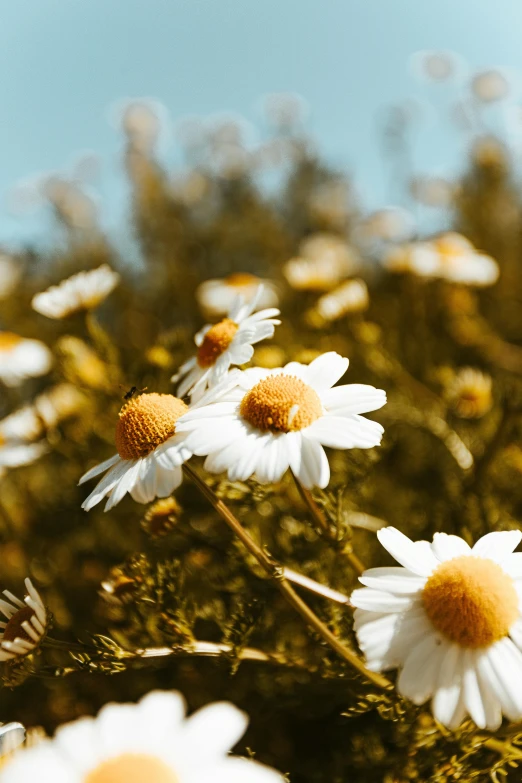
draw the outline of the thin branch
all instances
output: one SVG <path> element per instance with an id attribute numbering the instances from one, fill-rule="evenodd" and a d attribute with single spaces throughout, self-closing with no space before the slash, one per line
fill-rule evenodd
<path id="1" fill-rule="evenodd" d="M 338 546 L 339 551 L 344 555 L 357 574 L 360 575 L 364 572 L 365 566 L 353 551 L 350 544 L 343 547 L 339 547 L 339 542 L 328 521 L 325 515 L 316 502 L 309 490 L 305 488 L 296 476 L 292 473 L 297 488 L 303 501 L 312 515 L 317 525 L 321 530 L 329 542 Z"/>
<path id="2" fill-rule="evenodd" d="M 389 681 L 381 675 L 367 669 L 363 662 L 357 655 L 344 645 L 299 596 L 284 576 L 284 572 L 251 537 L 228 507 L 220 500 L 206 483 L 189 465 L 185 464 L 183 469 L 213 506 L 230 528 L 237 536 L 278 588 L 287 601 L 300 615 L 329 645 L 341 657 L 357 671 L 378 688 L 389 689 L 393 687 Z"/>

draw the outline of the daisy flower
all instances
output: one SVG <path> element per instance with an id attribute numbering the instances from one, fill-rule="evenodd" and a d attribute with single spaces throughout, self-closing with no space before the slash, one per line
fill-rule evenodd
<path id="1" fill-rule="evenodd" d="M 507 75 L 497 68 L 477 73 L 471 80 L 471 90 L 475 98 L 482 102 L 487 104 L 503 100 L 509 96 L 511 89 L 511 85 Z"/>
<path id="2" fill-rule="evenodd" d="M 197 783 L 204 781 L 218 783 L 283 783 L 283 777 L 274 770 L 254 761 L 228 754 L 244 733 L 247 723 L 246 715 L 228 702 L 219 702 L 208 705 L 186 719 L 184 701 L 180 693 L 155 691 L 145 696 L 138 704 L 107 704 L 95 718 L 85 717 L 59 728 L 54 739 L 44 740 L 33 748 L 19 751 L 0 773 L 0 783 L 23 783 L 35 779 L 57 783 L 141 783 Z"/>
<path id="3" fill-rule="evenodd" d="M 106 473 L 82 505 L 87 512 L 104 498 L 108 496 L 105 511 L 111 510 L 128 492 L 138 503 L 149 503 L 156 497 L 167 497 L 181 484 L 182 478 L 181 466 L 191 455 L 184 442 L 185 436 L 177 433 L 177 419 L 189 409 L 183 401 L 169 394 L 145 393 L 132 398 L 125 403 L 120 411 L 115 434 L 117 454 L 88 471 L 80 480 L 81 484 L 101 474 Z"/>
<path id="4" fill-rule="evenodd" d="M 172 382 L 182 379 L 177 391 L 179 397 L 184 397 L 188 392 L 191 396 L 191 401 L 195 402 L 202 397 L 207 388 L 215 385 L 225 377 L 231 366 L 244 364 L 252 358 L 254 351 L 253 345 L 274 335 L 274 327 L 281 322 L 274 317 L 280 314 L 278 309 L 270 308 L 255 312 L 264 289 L 259 285 L 256 295 L 249 303 L 245 304 L 241 297 L 237 298 L 227 316 L 217 324 L 205 326 L 195 337 L 195 342 L 198 349 L 196 355 L 183 364 L 178 373 L 171 377 Z"/>
<path id="5" fill-rule="evenodd" d="M 35 443 L 31 444 L 25 443 L 19 440 L 4 438 L 0 432 L 0 477 L 5 473 L 6 469 L 30 464 L 40 457 L 46 450 L 46 444 L 42 443 Z"/>
<path id="6" fill-rule="evenodd" d="M 263 308 L 277 307 L 279 299 L 276 287 L 272 282 L 247 273 L 236 273 L 221 279 L 211 279 L 202 283 L 196 291 L 196 299 L 202 311 L 209 317 L 219 317 L 227 314 L 235 304 L 238 296 L 241 296 L 246 303 L 250 302 L 255 296 L 261 284 L 263 287 L 256 306 Z"/>
<path id="7" fill-rule="evenodd" d="M 118 283 L 120 278 L 106 263 L 96 269 L 80 272 L 41 293 L 36 294 L 33 298 L 32 303 L 33 309 L 49 318 L 62 319 L 82 310 L 90 310 L 96 308 L 111 293 Z"/>
<path id="8" fill-rule="evenodd" d="M 40 376 L 49 372 L 52 362 L 52 357 L 51 353 L 45 344 L 37 340 L 23 338 L 13 333 L 5 331 L 0 331 L 0 379 L 6 386 L 13 387 L 20 385 L 27 378 Z"/>
<path id="9" fill-rule="evenodd" d="M 344 278 L 353 272 L 357 265 L 357 260 L 354 252 L 342 238 L 333 234 L 319 233 L 309 236 L 301 242 L 298 256 L 291 259 L 284 265 L 283 272 L 290 286 L 296 290 L 303 291 L 327 291 L 333 288 Z"/>
<path id="10" fill-rule="evenodd" d="M 492 387 L 492 377 L 472 367 L 464 367 L 459 370 L 448 384 L 445 390 L 446 398 L 458 416 L 469 419 L 482 417 L 490 410 L 493 404 Z"/>
<path id="11" fill-rule="evenodd" d="M 236 371 L 218 387 L 211 389 L 199 403 L 178 421 L 178 431 L 187 433 L 187 447 L 197 455 L 208 455 L 205 464 L 207 470 L 217 473 L 227 470 L 230 481 L 245 480 L 254 475 L 260 483 L 278 482 L 289 467 L 305 487 L 326 487 L 330 477 L 329 464 L 323 446 L 334 448 L 370 448 L 379 445 L 383 431 L 382 425 L 359 415 L 381 408 L 386 402 L 385 392 L 366 385 L 354 384 L 331 388 L 347 371 L 348 360 L 331 351 L 318 357 L 308 365 L 292 362 L 279 369 L 252 368 L 242 372 Z"/>
<path id="12" fill-rule="evenodd" d="M 498 729 L 504 714 L 511 721 L 522 720 L 522 553 L 512 554 L 522 538 L 521 531 L 494 532 L 483 536 L 471 549 L 461 537 L 436 532 L 431 543 L 425 541 L 413 542 L 395 528 L 387 527 L 377 533 L 380 542 L 401 566 L 369 569 L 359 579 L 366 586 L 353 592 L 351 602 L 355 607 L 355 630 L 370 669 L 376 671 L 400 668 L 397 686 L 399 693 L 419 706 L 431 698 L 434 718 L 454 730 L 468 713 L 479 728 Z"/>
<path id="13" fill-rule="evenodd" d="M 489 256 L 478 252 L 466 238 L 455 232 L 449 232 L 431 241 L 411 243 L 391 250 L 384 259 L 384 265 L 392 272 L 410 272 L 421 277 L 446 279 L 451 282 L 474 286 L 487 286 L 495 283 L 499 275 L 499 268 L 497 262 Z"/>
<path id="14" fill-rule="evenodd" d="M 28 577 L 25 581 L 27 593 L 23 601 L 4 589 L 3 594 L 8 600 L 0 599 L 0 611 L 8 622 L 0 622 L 0 663 L 24 657 L 37 649 L 47 633 L 48 623 L 48 615 L 44 603 Z"/>
<path id="15" fill-rule="evenodd" d="M 327 323 L 335 321 L 346 315 L 363 312 L 369 307 L 369 296 L 368 289 L 365 282 L 360 279 L 353 279 L 342 284 L 330 292 L 320 297 L 312 310 L 313 314 L 319 316 L 319 320 Z"/>

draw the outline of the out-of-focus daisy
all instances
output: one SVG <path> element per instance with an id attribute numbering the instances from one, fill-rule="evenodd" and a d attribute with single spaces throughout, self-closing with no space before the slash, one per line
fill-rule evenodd
<path id="1" fill-rule="evenodd" d="M 141 522 L 141 526 L 151 537 L 155 538 L 163 536 L 169 533 L 176 525 L 182 512 L 180 505 L 174 497 L 170 497 L 157 500 L 149 507 Z"/>
<path id="2" fill-rule="evenodd" d="M 498 278 L 499 270 L 497 262 L 491 257 L 477 251 L 469 240 L 455 232 L 448 232 L 431 241 L 417 242 L 394 248 L 384 257 L 384 265 L 392 272 L 410 272 L 421 277 L 446 279 L 451 282 L 475 286 L 486 286 L 494 284 Z"/>
<path id="3" fill-rule="evenodd" d="M 385 404 L 386 396 L 384 391 L 366 385 L 354 384 L 331 388 L 347 372 L 348 360 L 331 351 L 319 357 L 307 366 L 294 361 L 276 370 L 253 368 L 243 372 L 237 371 L 221 385 L 209 391 L 202 401 L 178 421 L 178 431 L 188 433 L 187 446 L 194 454 L 207 455 L 205 466 L 209 471 L 217 473 L 227 470 L 230 481 L 245 480 L 254 475 L 260 483 L 277 482 L 289 467 L 306 487 L 324 487 L 329 483 L 330 467 L 323 446 L 334 448 L 372 448 L 380 443 L 383 431 L 381 425 L 360 415 L 380 408 Z"/>
<path id="4" fill-rule="evenodd" d="M 415 227 L 415 221 L 411 213 L 401 207 L 389 206 L 374 212 L 367 216 L 355 226 L 353 235 L 355 240 L 362 245 L 370 246 L 395 242 L 405 242 L 412 237 Z"/>
<path id="5" fill-rule="evenodd" d="M 46 445 L 42 443 L 29 444 L 19 440 L 4 438 L 0 433 L 0 477 L 10 468 L 23 466 L 30 464 L 40 457 L 46 450 Z"/>
<path id="6" fill-rule="evenodd" d="M 0 599 L 0 612 L 6 617 L 6 622 L 0 622 L 0 661 L 4 662 L 23 657 L 35 651 L 39 646 L 47 633 L 48 621 L 47 611 L 41 597 L 28 578 L 24 581 L 28 593 L 22 601 L 7 590 L 3 591 L 4 596 L 9 600 Z"/>
<path id="7" fill-rule="evenodd" d="M 7 416 L 0 421 L 0 438 L 25 442 L 31 442 L 42 436 L 46 429 L 54 427 L 60 422 L 80 411 L 86 403 L 85 397 L 71 384 L 62 383 L 52 387 L 36 398 L 32 404 L 25 405 Z"/>
<path id="8" fill-rule="evenodd" d="M 427 175 L 425 176 L 419 176 L 413 179 L 410 184 L 410 191 L 415 199 L 419 202 L 429 207 L 442 208 L 449 207 L 453 201 L 456 191 L 456 185 L 444 177 Z"/>
<path id="9" fill-rule="evenodd" d="M 367 309 L 369 305 L 369 298 L 368 289 L 365 282 L 360 279 L 354 279 L 344 283 L 332 291 L 320 297 L 315 306 L 310 312 L 312 322 L 317 315 L 317 321 L 325 323 L 332 322 L 348 314 L 359 313 Z"/>
<path id="10" fill-rule="evenodd" d="M 257 293 L 249 303 L 245 304 L 241 297 L 237 298 L 227 316 L 215 325 L 206 325 L 195 337 L 195 342 L 198 349 L 196 355 L 183 364 L 177 374 L 172 377 L 172 382 L 181 381 L 176 392 L 181 398 L 190 393 L 192 402 L 196 402 L 204 393 L 206 389 L 219 383 L 225 376 L 231 366 L 244 364 L 252 358 L 254 351 L 253 345 L 265 339 L 272 337 L 274 333 L 274 327 L 281 322 L 274 317 L 279 315 L 279 310 L 274 308 L 265 309 L 255 312 L 263 290 L 260 286 Z"/>
<path id="11" fill-rule="evenodd" d="M 93 270 L 80 272 L 41 293 L 37 294 L 33 297 L 32 304 L 33 309 L 49 318 L 58 319 L 65 318 L 76 312 L 94 309 L 109 295 L 118 283 L 120 278 L 107 264 L 103 265 Z"/>
<path id="12" fill-rule="evenodd" d="M 21 263 L 17 261 L 10 255 L 6 253 L 0 252 L 0 300 L 4 299 L 12 293 L 16 287 L 20 279 L 22 271 L 22 267 Z"/>
<path id="13" fill-rule="evenodd" d="M 20 751 L 0 773 L 0 783 L 25 783 L 34 779 L 56 783 L 162 783 L 197 783 L 205 781 L 226 783 L 283 783 L 283 777 L 274 770 L 252 760 L 229 755 L 230 750 L 243 735 L 248 721 L 246 715 L 228 702 L 219 702 L 208 705 L 186 719 L 184 701 L 180 693 L 155 691 L 145 696 L 138 704 L 109 704 L 102 709 L 96 718 L 86 717 L 59 728 L 54 739 L 41 741 L 36 747 Z"/>
<path id="14" fill-rule="evenodd" d="M 196 292 L 196 299 L 203 313 L 209 317 L 218 317 L 228 314 L 237 301 L 238 296 L 241 296 L 246 303 L 250 303 L 254 298 L 262 285 L 261 292 L 257 301 L 257 308 L 270 308 L 278 305 L 279 299 L 276 287 L 271 281 L 259 278 L 248 273 L 235 273 L 225 278 L 207 280 L 200 285 Z"/>
<path id="15" fill-rule="evenodd" d="M 431 698 L 434 716 L 443 724 L 454 730 L 468 713 L 479 728 L 498 729 L 503 715 L 514 722 L 522 719 L 522 554 L 512 554 L 522 538 L 520 531 L 495 532 L 484 536 L 471 548 L 458 536 L 436 533 L 431 544 L 426 541 L 413 542 L 394 528 L 387 527 L 377 533 L 380 542 L 401 566 L 369 569 L 359 579 L 367 587 L 354 591 L 350 599 L 355 608 L 355 627 L 359 644 L 366 657 L 368 668 L 377 671 L 401 668 L 396 687 L 402 695 L 419 705 Z"/>
<path id="16" fill-rule="evenodd" d="M 19 385 L 27 378 L 40 376 L 49 372 L 52 362 L 52 357 L 51 353 L 45 344 L 37 340 L 23 338 L 13 333 L 0 330 L 0 379 L 6 386 L 13 387 Z"/>
<path id="17" fill-rule="evenodd" d="M 432 51 L 426 50 L 417 52 L 413 55 L 411 61 L 414 74 L 423 81 L 443 83 L 453 79 L 461 68 L 462 62 L 460 58 L 455 53 L 448 51 Z"/>
<path id="18" fill-rule="evenodd" d="M 185 435 L 177 433 L 177 420 L 188 409 L 183 401 L 169 394 L 145 393 L 132 398 L 125 403 L 120 411 L 115 434 L 117 454 L 88 471 L 80 480 L 81 484 L 105 472 L 106 474 L 81 506 L 88 511 L 107 496 L 105 511 L 111 509 L 129 492 L 136 502 L 149 503 L 156 497 L 168 497 L 182 482 L 181 466 L 191 455 L 185 444 Z"/>
<path id="19" fill-rule="evenodd" d="M 494 169 L 501 170 L 506 168 L 508 164 L 508 153 L 504 144 L 498 139 L 491 135 L 484 135 L 474 140 L 471 149 L 471 156 L 474 163 L 479 166 L 486 169 Z"/>
<path id="20" fill-rule="evenodd" d="M 493 403 L 492 390 L 492 380 L 490 376 L 470 367 L 464 367 L 456 373 L 447 386 L 445 396 L 457 415 L 463 418 L 479 418 L 485 415 L 491 408 Z"/>
<path id="21" fill-rule="evenodd" d="M 332 234 L 318 233 L 307 238 L 300 244 L 298 256 L 291 259 L 284 265 L 283 272 L 288 282 L 294 290 L 311 291 L 326 291 L 332 289 L 345 277 L 352 273 L 357 266 L 358 260 L 354 251 L 342 238 Z"/>
<path id="22" fill-rule="evenodd" d="M 502 100 L 510 95 L 511 87 L 510 82 L 505 74 L 500 69 L 490 69 L 476 74 L 471 81 L 471 89 L 474 96 L 480 101 L 484 103 L 490 103 Z"/>
<path id="23" fill-rule="evenodd" d="M 4 764 L 9 756 L 17 749 L 24 745 L 26 738 L 26 732 L 25 728 L 21 723 L 15 722 L 11 722 L 0 726 L 0 766 Z"/>

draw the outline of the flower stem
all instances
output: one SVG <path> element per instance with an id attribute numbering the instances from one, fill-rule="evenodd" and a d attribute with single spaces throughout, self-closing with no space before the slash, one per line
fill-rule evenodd
<path id="1" fill-rule="evenodd" d="M 329 645 L 335 651 L 357 671 L 373 684 L 382 689 L 388 689 L 392 687 L 390 682 L 381 675 L 367 669 L 362 660 L 351 650 L 344 645 L 299 596 L 285 577 L 284 571 L 253 539 L 226 505 L 220 500 L 206 483 L 189 465 L 185 464 L 183 469 L 201 491 L 263 569 L 274 581 L 279 590 L 288 602 L 300 615 Z"/>
<path id="2" fill-rule="evenodd" d="M 316 502 L 309 490 L 305 488 L 296 476 L 292 474 L 297 488 L 302 499 L 308 508 L 316 523 L 330 543 L 338 545 L 339 543 L 336 536 L 332 531 L 329 523 L 325 515 Z M 338 550 L 344 555 L 356 573 L 360 575 L 364 572 L 365 566 L 351 548 L 351 545 L 346 545 Z"/>

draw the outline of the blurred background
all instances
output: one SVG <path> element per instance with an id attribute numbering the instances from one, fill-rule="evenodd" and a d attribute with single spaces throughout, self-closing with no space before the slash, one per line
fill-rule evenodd
<path id="1" fill-rule="evenodd" d="M 165 124 L 162 153 L 172 166 L 180 163 L 179 145 L 174 144 L 173 128 L 184 116 L 206 117 L 226 113 L 242 116 L 248 125 L 250 145 L 263 133 L 259 99 L 271 92 L 297 93 L 303 100 L 307 125 L 327 162 L 352 172 L 363 203 L 368 209 L 407 199 L 396 183 L 397 174 L 382 138 L 385 126 L 397 125 L 397 117 L 389 117 L 390 107 L 401 107 L 408 114 L 408 173 L 449 177 L 462 167 L 462 147 L 469 138 L 463 125 L 474 120 L 470 111 L 458 112 L 472 73 L 500 66 L 512 70 L 508 98 L 481 119 L 518 141 L 522 125 L 518 113 L 519 83 L 516 72 L 522 65 L 519 37 L 522 9 L 517 0 L 466 0 L 417 3 L 413 0 L 324 0 L 247 2 L 202 0 L 110 0 L 41 0 L 34 4 L 2 2 L 0 36 L 0 104 L 3 116 L 0 133 L 2 151 L 0 237 L 4 242 L 43 241 L 45 233 L 44 217 L 29 192 L 37 177 L 58 171 L 71 173 L 83 153 L 90 153 L 84 169 L 103 204 L 103 223 L 112 233 L 118 230 L 125 212 L 125 183 L 117 162 L 119 139 L 113 124 L 118 101 L 127 97 L 159 98 L 169 115 Z M 422 50 L 449 51 L 459 54 L 452 79 L 427 84 L 420 79 L 411 55 Z"/>

